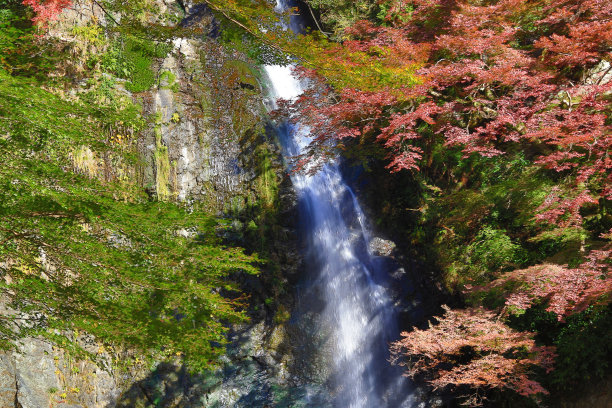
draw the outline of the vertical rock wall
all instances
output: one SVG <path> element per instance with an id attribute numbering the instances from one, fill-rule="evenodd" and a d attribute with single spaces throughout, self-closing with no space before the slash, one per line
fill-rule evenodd
<path id="1" fill-rule="evenodd" d="M 158 84 L 156 88 L 143 96 L 145 111 L 153 120 L 152 127 L 141 140 L 141 149 L 146 160 L 145 175 L 145 185 L 151 186 L 160 199 L 194 200 L 205 203 L 210 209 L 220 212 L 243 206 L 248 199 L 256 199 L 252 184 L 257 175 L 248 162 L 248 142 L 267 144 L 264 128 L 264 111 L 259 92 L 259 87 L 252 66 L 238 56 L 225 54 L 214 40 L 206 38 L 199 40 L 178 38 L 174 42 L 174 51 L 161 64 L 158 71 Z"/>
<path id="2" fill-rule="evenodd" d="M 212 15 L 205 7 L 187 5 L 189 16 L 183 23 L 203 29 L 201 38 L 175 38 L 171 52 L 163 59 L 155 60 L 152 68 L 157 81 L 151 89 L 138 93 L 130 93 L 125 89 L 123 80 L 117 80 L 118 89 L 143 106 L 143 115 L 149 126 L 136 137 L 135 144 L 142 160 L 140 168 L 123 172 L 133 177 L 139 173 L 139 182 L 154 198 L 195 203 L 218 215 L 230 215 L 236 219 L 238 234 L 244 244 L 247 223 L 253 236 L 266 233 L 264 223 L 275 222 L 273 214 L 280 188 L 282 205 L 294 205 L 290 182 L 278 185 L 283 176 L 279 150 L 273 138 L 265 129 L 267 120 L 256 67 L 243 55 L 225 48 L 214 39 L 216 24 Z M 191 376 L 181 364 L 162 363 L 152 368 L 138 364 L 136 355 L 123 368 L 113 367 L 114 357 L 93 339 L 84 337 L 78 341 L 96 360 L 79 359 L 39 338 L 23 338 L 17 350 L 0 354 L 0 408 L 45 408 L 50 407 L 93 408 L 164 406 L 233 406 L 239 401 L 255 407 L 281 397 L 284 391 L 270 392 L 275 387 L 291 387 L 300 395 L 306 392 L 305 388 L 296 388 L 295 376 L 288 369 L 294 359 L 286 345 L 300 338 L 300 333 L 285 328 L 282 319 L 272 320 L 274 313 L 286 320 L 288 311 L 275 312 L 263 301 L 276 291 L 257 282 L 246 282 L 246 286 L 255 292 L 254 299 L 262 304 L 253 307 L 256 324 L 236 327 L 232 338 L 235 342 L 228 355 L 225 369 L 207 376 Z M 51 27 L 49 34 L 72 44 L 74 59 L 60 75 L 67 75 L 78 81 L 89 54 L 105 52 L 105 44 L 93 45 L 79 40 L 72 28 L 105 23 L 107 16 L 93 1 L 82 1 L 63 13 L 59 21 Z M 282 237 L 270 252 L 295 275 L 300 261 L 292 229 L 294 221 L 289 217 L 275 224 L 273 235 Z M 157 22 L 179 21 L 183 14 L 177 3 L 169 0 L 156 0 L 152 3 L 159 13 L 148 17 Z M 105 165 L 86 147 L 79 147 L 88 154 L 88 168 L 94 178 Z M 256 218 L 263 208 L 270 214 L 262 221 Z"/>
<path id="3" fill-rule="evenodd" d="M 22 340 L 16 351 L 0 353 L 0 408 L 51 408 L 58 407 L 107 408 L 115 406 L 121 392 L 109 363 L 110 359 L 109 354 L 99 354 L 100 359 L 98 365 L 88 360 L 76 360 L 64 351 L 40 339 L 28 338 Z M 94 343 L 84 344 L 86 348 L 98 347 Z"/>

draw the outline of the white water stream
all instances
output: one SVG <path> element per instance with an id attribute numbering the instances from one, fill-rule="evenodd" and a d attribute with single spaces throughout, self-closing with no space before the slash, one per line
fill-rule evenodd
<path id="1" fill-rule="evenodd" d="M 308 267 L 325 303 L 321 318 L 331 330 L 333 349 L 332 375 L 330 386 L 335 406 L 357 408 L 411 407 L 410 387 L 397 367 L 391 367 L 388 362 L 388 344 L 397 338 L 396 316 L 390 298 L 382 282 L 384 278 L 381 271 L 376 270 L 372 255 L 368 249 L 369 237 L 365 217 L 352 191 L 344 181 L 337 163 L 329 163 L 314 175 L 292 174 L 292 180 L 302 205 L 301 219 L 304 225 L 309 263 Z M 274 100 L 280 98 L 292 100 L 302 93 L 303 87 L 299 80 L 292 76 L 292 66 L 265 66 L 265 70 L 269 80 L 270 98 Z M 309 141 L 309 129 L 304 126 L 286 124 L 278 128 L 285 157 L 291 157 L 303 152 Z M 277 7 L 281 12 L 289 7 L 288 0 L 277 0 Z"/>

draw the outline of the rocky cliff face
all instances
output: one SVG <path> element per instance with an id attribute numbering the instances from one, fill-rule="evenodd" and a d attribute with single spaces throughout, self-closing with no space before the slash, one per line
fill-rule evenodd
<path id="1" fill-rule="evenodd" d="M 210 209 L 220 212 L 243 209 L 250 199 L 252 203 L 259 198 L 254 183 L 258 176 L 257 171 L 248 160 L 253 148 L 272 149 L 274 143 L 267 140 L 264 129 L 265 115 L 255 68 L 247 62 L 245 57 L 223 51 L 220 45 L 213 39 L 204 37 L 200 39 L 175 38 L 173 44 L 175 49 L 157 67 L 158 84 L 155 90 L 136 96 L 142 99 L 145 112 L 152 120 L 151 128 L 138 142 L 146 162 L 144 169 L 144 183 L 162 199 L 193 200 L 206 203 Z M 209 28 L 212 24 L 212 17 L 205 8 L 195 8 L 190 20 Z"/>
<path id="2" fill-rule="evenodd" d="M 87 360 L 76 360 L 66 352 L 42 340 L 34 338 L 26 338 L 15 352 L 0 354 L 0 406 L 8 408 L 72 407 L 105 408 L 115 406 L 120 394 L 120 386 L 113 374 L 108 354 L 102 356 L 97 364 Z M 95 353 L 97 346 L 94 341 L 84 347 Z"/>
<path id="3" fill-rule="evenodd" d="M 79 344 L 95 358 L 82 359 L 39 338 L 24 338 L 15 351 L 0 353 L 0 407 L 31 408 L 61 407 L 106 408 L 116 407 L 259 406 L 281 400 L 292 401 L 308 391 L 294 361 L 307 361 L 307 355 L 296 356 L 291 344 L 301 340 L 299 330 L 286 324 L 294 297 L 283 289 L 288 278 L 295 280 L 301 269 L 293 214 L 295 199 L 291 185 L 283 170 L 283 165 L 273 132 L 266 130 L 267 119 L 257 68 L 243 55 L 224 47 L 215 39 L 217 26 L 211 13 L 204 7 L 187 5 L 185 12 L 175 1 L 158 0 L 152 3 L 153 12 L 147 18 L 158 23 L 200 28 L 203 34 L 198 38 L 173 38 L 171 50 L 165 58 L 153 60 L 152 70 L 156 79 L 151 89 L 136 93 L 127 90 L 126 81 L 116 79 L 115 88 L 142 106 L 147 125 L 134 141 L 142 164 L 121 173 L 144 187 L 154 199 L 180 201 L 190 205 L 204 206 L 213 214 L 232 220 L 226 238 L 257 251 L 265 250 L 270 265 L 261 278 L 237 277 L 251 297 L 252 324 L 233 327 L 230 347 L 222 369 L 206 375 L 191 375 L 179 360 L 147 366 L 128 350 L 108 350 L 92 338 L 76 336 Z M 75 57 L 60 74 L 77 77 L 74 93 L 79 91 L 78 75 L 89 55 L 106 51 L 103 42 L 92 43 L 79 39 L 74 28 L 106 23 L 109 17 L 95 2 L 76 2 L 50 29 L 49 34 L 70 44 Z M 95 175 L 105 166 L 98 158 L 83 158 L 81 165 Z"/>

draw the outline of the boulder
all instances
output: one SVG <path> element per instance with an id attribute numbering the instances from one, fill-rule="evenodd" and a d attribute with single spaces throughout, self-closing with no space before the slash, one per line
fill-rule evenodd
<path id="1" fill-rule="evenodd" d="M 387 240 L 379 237 L 375 237 L 370 240 L 369 245 L 369 249 L 372 254 L 376 256 L 391 256 L 391 255 L 396 247 L 396 245 L 393 241 Z"/>

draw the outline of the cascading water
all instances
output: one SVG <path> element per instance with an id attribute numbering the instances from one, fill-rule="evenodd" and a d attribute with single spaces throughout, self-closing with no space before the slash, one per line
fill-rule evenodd
<path id="1" fill-rule="evenodd" d="M 394 407 L 409 407 L 413 405 L 408 382 L 401 375 L 401 371 L 388 363 L 388 344 L 397 338 L 396 315 L 385 285 L 385 275 L 378 269 L 368 248 L 369 239 L 364 215 L 352 191 L 344 181 L 337 163 L 329 163 L 314 175 L 292 174 L 292 180 L 300 200 L 301 216 L 304 225 L 309 263 L 308 267 L 312 274 L 312 285 L 321 296 L 325 303 L 321 318 L 331 337 L 333 364 L 329 385 L 335 407 L 375 408 Z M 303 88 L 299 80 L 293 77 L 291 66 L 265 66 L 269 82 L 270 99 L 293 99 L 301 93 Z M 278 129 L 286 158 L 301 154 L 309 141 L 309 130 L 305 126 L 285 124 Z M 287 0 L 277 0 L 277 7 L 281 12 L 291 6 Z M 296 30 L 300 23 L 293 16 L 292 29 Z"/>

